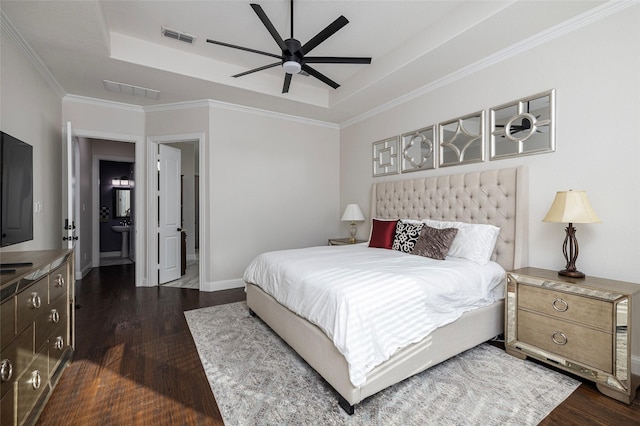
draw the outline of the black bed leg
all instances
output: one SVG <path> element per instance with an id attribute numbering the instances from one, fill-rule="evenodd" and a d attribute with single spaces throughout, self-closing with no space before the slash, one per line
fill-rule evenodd
<path id="1" fill-rule="evenodd" d="M 340 395 L 338 395 L 338 401 L 341 408 L 349 415 L 353 415 L 355 407 L 354 406 L 349 404 L 349 402 Z"/>
<path id="2" fill-rule="evenodd" d="M 249 310 L 249 315 L 252 317 L 256 317 L 256 315 L 254 311 L 250 309 Z"/>

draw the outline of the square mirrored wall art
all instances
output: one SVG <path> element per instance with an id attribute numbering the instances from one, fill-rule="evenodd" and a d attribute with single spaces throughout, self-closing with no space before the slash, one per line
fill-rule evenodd
<path id="1" fill-rule="evenodd" d="M 433 169 L 435 168 L 436 138 L 435 126 L 431 126 L 401 135 L 401 173 Z"/>
<path id="2" fill-rule="evenodd" d="M 398 162 L 398 136 L 391 138 L 379 141 L 373 143 L 373 177 L 395 174 L 399 173 Z"/>
<path id="3" fill-rule="evenodd" d="M 491 160 L 526 155 L 555 151 L 555 89 L 547 92 L 541 93 L 490 109 Z"/>
<path id="4" fill-rule="evenodd" d="M 482 111 L 439 124 L 438 140 L 439 146 L 439 165 L 444 167 L 449 166 L 484 161 L 485 155 L 484 130 L 484 111 Z"/>

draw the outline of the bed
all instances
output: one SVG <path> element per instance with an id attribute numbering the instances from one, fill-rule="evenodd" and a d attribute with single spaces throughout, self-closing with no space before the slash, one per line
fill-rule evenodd
<path id="1" fill-rule="evenodd" d="M 258 316 L 289 345 L 336 390 L 340 406 L 349 414 L 353 414 L 355 406 L 366 398 L 384 389 L 502 333 L 504 329 L 504 304 L 503 297 L 467 311 L 454 320 L 429 332 L 424 338 L 397 349 L 385 360 L 366 372 L 364 378 L 354 383 L 347 359 L 323 329 L 284 306 L 263 288 L 270 288 L 254 275 L 245 273 L 247 304 L 252 313 Z M 454 221 L 498 226 L 500 230 L 490 259 L 507 271 L 525 265 L 527 217 L 526 211 L 526 170 L 521 167 L 406 180 L 379 182 L 372 184 L 371 201 L 371 218 L 382 220 L 417 220 Z M 358 248 L 330 247 L 335 250 L 351 250 L 355 252 Z M 326 250 L 318 248 L 311 252 Z"/>

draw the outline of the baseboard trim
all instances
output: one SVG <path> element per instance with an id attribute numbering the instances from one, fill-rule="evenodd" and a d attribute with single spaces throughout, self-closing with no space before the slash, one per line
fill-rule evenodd
<path id="1" fill-rule="evenodd" d="M 238 288 L 242 288 L 246 285 L 242 279 L 238 278 L 238 279 L 227 280 L 211 282 L 202 282 L 201 285 L 200 291 L 204 291 L 208 292 Z"/>
<path id="2" fill-rule="evenodd" d="M 121 251 L 112 251 L 110 252 L 100 252 L 100 258 L 105 258 L 120 257 L 121 253 Z"/>
<path id="3" fill-rule="evenodd" d="M 90 263 L 88 263 L 81 268 L 75 271 L 75 279 L 77 280 L 81 279 L 89 273 L 94 266 Z"/>

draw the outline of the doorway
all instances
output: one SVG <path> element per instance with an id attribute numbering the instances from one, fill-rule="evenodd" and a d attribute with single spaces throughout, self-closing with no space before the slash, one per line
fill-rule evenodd
<path id="1" fill-rule="evenodd" d="M 99 198 L 98 193 L 99 167 L 98 158 L 115 161 L 125 161 L 133 164 L 136 187 L 140 196 L 130 199 L 133 210 L 132 222 L 145 222 L 143 201 L 146 189 L 145 174 L 143 169 L 145 149 L 143 136 L 129 135 L 73 128 L 70 122 L 68 127 L 74 139 L 78 141 L 78 147 L 79 165 L 77 173 L 77 184 L 75 190 L 77 227 L 78 243 L 76 247 L 76 257 L 78 261 L 75 267 L 78 278 L 87 274 L 92 268 L 100 266 L 99 245 Z M 146 246 L 144 229 L 133 231 L 129 236 L 135 249 L 135 257 L 143 260 L 135 263 L 135 286 L 149 286 L 148 281 L 145 275 Z M 127 147 L 126 152 L 119 151 L 117 147 Z M 100 141 L 100 146 L 93 146 L 94 141 Z"/>
<path id="2" fill-rule="evenodd" d="M 181 170 L 179 181 L 179 195 L 175 198 L 179 200 L 180 214 L 180 220 L 178 228 L 182 231 L 180 235 L 181 241 L 181 272 L 179 277 L 174 280 L 160 285 L 174 287 L 202 289 L 205 265 L 199 260 L 206 254 L 206 247 L 201 247 L 202 234 L 205 229 L 202 225 L 204 203 L 200 203 L 204 189 L 200 181 L 200 172 L 203 168 L 203 162 L 204 134 L 188 134 L 157 137 L 149 138 L 149 147 L 148 164 L 158 164 L 160 144 L 180 151 Z M 158 259 L 158 263 L 149 271 L 149 278 L 154 280 L 153 285 L 158 285 L 163 281 L 160 277 L 162 269 L 172 265 L 162 264 L 164 255 L 159 251 L 161 242 L 159 227 L 162 222 L 162 218 L 159 214 L 161 204 L 162 188 L 157 189 L 152 186 L 148 193 L 149 216 L 154 218 L 153 224 L 149 224 L 149 242 L 148 251 L 150 259 Z M 148 182 L 163 182 L 162 171 L 155 167 L 149 172 Z"/>
<path id="3" fill-rule="evenodd" d="M 96 244 L 99 248 L 98 253 L 99 266 L 109 266 L 135 263 L 135 238 L 132 238 L 137 224 L 133 220 L 135 213 L 135 206 L 136 192 L 134 167 L 135 167 L 134 157 L 118 157 L 99 155 L 93 155 L 98 162 L 98 181 L 94 183 L 93 189 L 97 189 L 98 205 L 94 207 L 98 213 L 97 221 L 98 231 L 95 235 Z M 103 141 L 93 141 L 93 144 L 98 144 Z M 118 144 L 116 141 L 111 144 Z"/>

